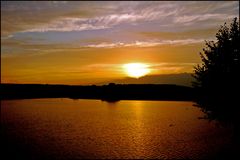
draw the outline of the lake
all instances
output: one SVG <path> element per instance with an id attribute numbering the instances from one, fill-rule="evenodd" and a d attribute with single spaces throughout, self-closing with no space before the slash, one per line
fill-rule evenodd
<path id="1" fill-rule="evenodd" d="M 216 122 L 203 119 L 204 114 L 199 108 L 195 107 L 193 102 L 167 101 L 155 101 L 123 100 L 115 103 L 111 103 L 99 100 L 88 100 L 82 99 L 76 100 L 61 98 L 53 98 L 51 99 L 4 100 L 1 101 L 1 142 L 4 141 L 2 152 L 10 158 L 41 159 L 63 159 L 98 158 L 108 158 L 112 159 L 135 158 L 184 159 L 207 158 L 214 156 L 221 152 L 227 146 L 231 145 L 231 129 L 221 126 Z"/>

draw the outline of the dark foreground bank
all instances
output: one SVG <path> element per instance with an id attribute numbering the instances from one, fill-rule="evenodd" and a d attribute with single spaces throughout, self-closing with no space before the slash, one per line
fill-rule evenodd
<path id="1" fill-rule="evenodd" d="M 185 101 L 194 99 L 194 91 L 191 87 L 173 85 L 149 84 L 117 84 L 111 83 L 108 85 L 99 86 L 93 85 L 89 86 L 69 85 L 53 85 L 31 84 L 1 84 L 1 99 L 17 99 L 40 98 L 64 98 L 81 99 L 79 98 L 86 99 L 99 99 L 108 101 L 129 100 L 181 100 Z"/>

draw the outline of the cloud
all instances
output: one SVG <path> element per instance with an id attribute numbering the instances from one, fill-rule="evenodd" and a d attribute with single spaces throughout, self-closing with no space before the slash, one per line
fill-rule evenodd
<path id="1" fill-rule="evenodd" d="M 139 48 L 155 47 L 160 46 L 170 46 L 168 47 L 175 46 L 194 45 L 203 44 L 205 40 L 206 39 L 194 39 L 190 38 L 184 39 L 158 39 L 146 40 L 126 41 L 113 42 L 109 41 L 102 42 L 100 41 L 102 40 L 85 42 L 81 43 L 82 42 L 76 43 L 66 43 L 68 42 L 62 43 L 33 43 L 32 41 L 28 41 L 28 39 L 16 39 L 8 38 L 6 39 L 2 39 L 1 43 L 2 47 L 1 49 L 2 55 L 2 57 L 10 57 L 19 56 L 23 55 L 28 56 L 43 55 L 51 53 L 74 52 L 76 52 L 82 50 L 100 49 L 123 48 L 132 48 L 130 47 Z M 215 40 L 213 39 L 207 39 L 210 40 Z"/>
<path id="2" fill-rule="evenodd" d="M 102 9 L 98 9 L 100 8 L 94 3 L 91 4 L 91 9 L 89 9 L 89 2 L 67 2 L 37 1 L 17 2 L 7 1 L 3 1 L 1 4 L 1 35 L 5 35 L 12 34 L 23 31 L 34 29 L 40 26 L 47 26 L 47 24 L 54 23 L 60 19 L 64 19 L 65 17 L 72 18 L 87 18 L 92 17 L 96 15 L 101 15 Z"/>
<path id="3" fill-rule="evenodd" d="M 165 63 L 167 62 L 164 62 L 160 63 L 143 63 L 145 64 L 151 69 L 169 68 L 174 67 L 189 67 L 189 66 L 191 67 L 197 64 L 195 63 L 177 63 L 171 62 Z M 124 63 L 123 65 L 121 62 L 121 64 L 117 63 L 111 64 L 113 63 L 98 63 L 94 64 L 91 64 L 83 66 L 84 69 L 88 69 L 92 70 L 99 69 L 105 69 L 103 70 L 107 69 L 112 70 L 121 69 L 122 71 Z M 79 69 L 80 68 L 76 69 L 79 70 Z"/>
<path id="4" fill-rule="evenodd" d="M 13 35 L 8 35 L 0 38 L 2 39 L 0 40 L 4 40 L 9 39 L 13 37 Z"/>
<path id="5" fill-rule="evenodd" d="M 86 19 L 82 18 L 62 18 L 64 19 L 56 20 L 48 24 L 38 27 L 32 28 L 34 29 L 29 29 L 22 32 L 42 32 L 55 31 L 62 32 L 77 31 L 88 30 L 92 30 L 108 28 L 107 26 L 101 25 L 95 25 L 91 24 L 91 20 Z"/>
<path id="6" fill-rule="evenodd" d="M 55 52 L 63 50 L 97 48 L 143 47 L 152 47 L 164 45 L 187 45 L 203 43 L 205 39 L 212 40 L 216 32 L 216 28 L 231 18 L 238 15 L 239 7 L 239 2 L 142 2 L 133 1 L 129 2 L 66 2 L 49 2 L 3 2 L 1 6 L 1 44 L 3 49 L 1 50 L 4 55 L 16 53 L 30 53 L 43 54 L 51 52 Z M 98 39 L 98 41 L 87 42 L 86 39 Z M 26 42 L 25 38 L 31 38 Z M 73 31 L 82 31 L 80 32 L 71 32 Z M 19 42 L 14 42 L 15 39 Z M 210 33 L 209 29 L 212 29 Z"/>
<path id="7" fill-rule="evenodd" d="M 160 74 L 172 73 L 176 73 L 187 72 L 185 71 L 191 72 L 196 63 L 176 63 L 171 62 L 167 63 L 145 63 L 150 70 L 151 72 L 149 73 L 153 74 L 157 74 L 162 73 Z M 124 74 L 123 65 L 125 64 L 106 64 L 96 63 L 98 64 L 93 64 L 82 66 L 80 70 L 88 72 L 91 71 L 99 71 L 99 72 L 103 71 L 107 71 L 122 72 L 122 74 Z"/>
<path id="8" fill-rule="evenodd" d="M 46 32 L 50 31 L 63 32 L 75 31 L 96 30 L 112 28 L 119 25 L 137 25 L 141 28 L 142 25 L 152 24 L 149 29 L 155 25 L 161 26 L 164 24 L 168 29 L 175 30 L 187 25 L 194 27 L 198 26 L 200 22 L 210 20 L 213 22 L 223 22 L 227 19 L 238 15 L 239 8 L 235 10 L 236 6 L 238 6 L 240 2 L 146 2 L 140 1 L 142 2 L 26 2 L 3 2 L 1 7 L 2 19 L 1 28 L 2 26 L 2 34 L 10 34 L 17 31 L 32 32 Z M 205 23 L 206 26 L 212 23 Z"/>
<path id="9" fill-rule="evenodd" d="M 180 32 L 162 32 L 156 31 L 157 32 L 152 31 L 142 32 L 137 33 L 142 37 L 145 38 L 145 37 L 149 39 L 157 39 L 155 38 L 162 39 L 170 40 L 175 39 L 175 40 L 184 39 L 209 39 L 215 36 L 216 32 L 217 32 L 217 28 L 210 28 L 206 29 L 201 29 L 189 30 Z"/>
<path id="10" fill-rule="evenodd" d="M 207 20 L 221 20 L 230 19 L 234 18 L 235 15 L 221 14 L 200 14 L 196 15 L 185 15 L 177 17 L 175 17 L 173 22 L 176 23 L 181 23 L 186 24 L 187 22 L 187 24 L 191 22 L 195 22 Z"/>
<path id="11" fill-rule="evenodd" d="M 159 19 L 162 17 L 164 17 L 172 15 L 176 13 L 176 11 L 172 11 L 168 13 L 164 13 L 164 11 L 153 11 L 151 12 L 147 10 L 141 14 L 137 13 L 139 12 L 133 13 L 113 14 L 98 17 L 90 18 L 73 18 L 69 17 L 65 18 L 61 18 L 50 22 L 47 24 L 38 26 L 32 29 L 28 29 L 23 32 L 39 32 L 56 31 L 61 32 L 76 31 L 91 30 L 104 29 L 113 27 L 117 25 L 123 24 L 134 23 L 143 21 L 150 21 Z"/>
<path id="12" fill-rule="evenodd" d="M 188 72 L 192 72 L 193 68 L 196 64 L 197 63 L 172 63 L 168 62 L 170 63 L 153 63 L 149 65 L 150 70 L 151 68 L 152 73 L 158 73 L 156 74 L 162 73 L 160 74 L 178 73 L 182 73 L 187 71 Z"/>
<path id="13" fill-rule="evenodd" d="M 64 17 L 59 16 L 45 24 L 35 26 L 31 29 L 24 30 L 24 32 L 45 32 L 52 31 L 63 32 L 76 31 L 95 30 L 112 28 L 118 25 L 139 25 L 143 23 L 158 22 L 154 24 L 157 24 L 160 26 L 164 24 L 169 28 L 175 29 L 179 27 L 188 25 L 197 27 L 200 23 L 211 20 L 213 22 L 225 21 L 227 19 L 231 19 L 237 14 L 226 10 L 234 5 L 236 3 L 230 3 L 224 7 L 223 3 L 215 3 L 217 4 L 202 2 L 203 3 L 197 2 L 192 3 L 186 2 L 151 2 L 153 3 L 138 2 L 130 3 L 126 2 L 124 3 L 118 3 L 121 5 L 118 7 L 112 7 L 111 8 L 112 4 L 106 6 L 106 11 L 101 10 L 102 14 L 91 17 L 83 17 L 79 18 L 77 15 L 69 17 L 64 16 Z M 218 10 L 222 10 L 225 9 L 226 13 L 222 13 Z M 210 23 L 205 23 L 205 25 L 213 25 Z M 211 11 L 211 7 L 213 8 Z"/>
<path id="14" fill-rule="evenodd" d="M 179 40 L 164 40 L 142 41 L 137 41 L 130 43 L 119 42 L 113 43 L 107 43 L 91 44 L 86 46 L 86 47 L 95 48 L 109 48 L 126 47 L 151 47 L 165 45 L 189 45 L 199 43 L 203 43 L 204 41 L 204 39 L 181 39 Z"/>
<path id="15" fill-rule="evenodd" d="M 173 16 L 177 14 L 177 10 L 171 10 L 167 11 L 167 10 L 170 6 L 171 8 L 176 5 L 170 4 L 166 5 L 158 5 L 156 6 L 152 5 L 148 7 L 144 6 L 142 7 L 144 8 L 139 8 L 134 5 L 130 8 L 124 9 L 120 10 L 120 13 L 107 13 L 106 11 L 106 14 L 101 16 L 96 16 L 89 18 L 67 17 L 59 18 L 51 21 L 44 25 L 39 25 L 35 27 L 32 29 L 28 29 L 23 32 L 39 32 L 56 31 L 60 32 L 73 31 L 94 30 L 99 29 L 104 29 L 113 27 L 117 25 L 124 24 L 133 24 L 139 22 L 145 22 L 157 20 L 168 17 L 169 16 Z M 128 5 L 125 2 L 123 6 L 124 6 Z M 115 8 L 115 10 L 119 10 L 119 8 Z M 134 7 L 137 10 L 133 10 Z"/>

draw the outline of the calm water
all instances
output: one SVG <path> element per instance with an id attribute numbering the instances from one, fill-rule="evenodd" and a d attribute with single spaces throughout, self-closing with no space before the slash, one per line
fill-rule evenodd
<path id="1" fill-rule="evenodd" d="M 230 137 L 229 130 L 218 125 L 214 122 L 198 118 L 204 116 L 200 109 L 193 106 L 193 102 L 157 101 L 130 101 L 126 100 L 115 103 L 109 103 L 99 100 L 80 100 L 62 99 L 8 100 L 1 101 L 1 136 L 10 146 L 11 150 L 9 154 L 13 152 L 16 157 L 35 158 L 73 159 L 82 158 L 158 158 L 164 159 L 187 158 L 204 158 L 218 153 L 222 148 L 230 143 Z M 20 149 L 19 154 L 14 151 Z"/>

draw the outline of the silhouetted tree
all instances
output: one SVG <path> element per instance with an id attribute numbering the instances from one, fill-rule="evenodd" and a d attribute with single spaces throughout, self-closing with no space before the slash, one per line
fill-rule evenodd
<path id="1" fill-rule="evenodd" d="M 237 113 L 238 113 L 237 103 L 240 93 L 239 87 L 240 79 L 240 63 L 239 40 L 240 33 L 239 30 L 239 21 L 235 17 L 229 27 L 225 24 L 221 26 L 219 30 L 216 34 L 217 41 L 206 41 L 206 46 L 200 54 L 202 60 L 202 64 L 194 67 L 194 77 L 196 81 L 193 84 L 197 91 L 200 104 L 204 110 L 209 113 L 215 113 L 210 116 L 226 116 L 231 117 Z"/>

